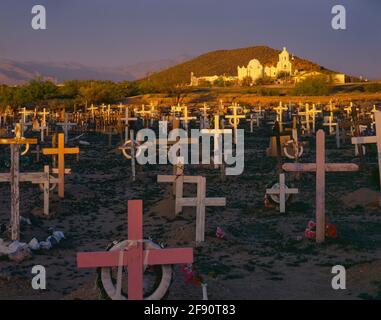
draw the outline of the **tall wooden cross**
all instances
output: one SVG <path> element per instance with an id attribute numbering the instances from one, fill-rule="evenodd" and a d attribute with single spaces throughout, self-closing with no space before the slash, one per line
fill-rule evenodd
<path id="1" fill-rule="evenodd" d="M 0 144 L 9 144 L 11 147 L 11 165 L 10 176 L 9 180 L 11 187 L 11 236 L 12 240 L 19 240 L 19 225 L 20 221 L 19 206 L 19 184 L 20 180 L 19 167 L 20 145 L 26 145 L 27 147 L 24 153 L 28 151 L 30 144 L 37 144 L 37 139 L 28 139 L 22 137 L 22 129 L 20 124 L 16 124 L 15 131 L 15 138 L 0 138 Z"/>
<path id="2" fill-rule="evenodd" d="M 148 250 L 144 248 L 143 229 L 143 200 L 130 200 L 128 203 L 128 243 L 126 248 L 121 251 L 91 252 L 93 253 L 83 252 L 77 254 L 77 264 L 78 268 L 93 268 L 120 267 L 128 266 L 128 300 L 141 300 L 144 298 L 143 285 L 143 278 L 145 266 L 178 264 L 189 263 L 193 263 L 193 248 L 159 249 Z M 115 298 L 121 297 L 121 292 L 115 292 Z M 121 287 L 117 285 L 120 291 Z"/>
<path id="3" fill-rule="evenodd" d="M 131 121 L 135 121 L 139 120 L 135 117 L 130 117 L 129 112 L 129 107 L 127 106 L 124 108 L 125 114 L 124 118 L 120 118 L 120 120 L 124 122 L 125 132 L 125 141 L 128 141 L 129 126 L 129 122 Z"/>
<path id="4" fill-rule="evenodd" d="M 223 150 L 222 141 L 220 146 L 220 139 L 221 135 L 226 134 L 232 134 L 232 130 L 230 129 L 220 129 L 219 122 L 219 115 L 215 115 L 214 118 L 214 129 L 202 129 L 200 132 L 203 134 L 212 134 L 214 138 L 214 162 L 216 167 L 216 164 L 221 164 L 223 161 Z"/>
<path id="5" fill-rule="evenodd" d="M 378 152 L 377 151 L 378 157 L 379 177 L 380 185 L 381 187 L 381 111 L 375 111 L 376 134 L 375 136 L 353 137 L 352 140 L 352 144 L 356 145 L 358 149 L 362 147 L 361 145 L 364 144 L 376 144 Z M 381 206 L 381 193 L 379 202 L 380 208 Z"/>
<path id="6" fill-rule="evenodd" d="M 310 114 L 309 103 L 305 104 L 305 111 L 303 112 L 298 112 L 299 117 L 300 116 L 304 116 L 305 117 L 304 124 L 305 124 L 307 133 L 310 133 Z"/>
<path id="7" fill-rule="evenodd" d="M 315 133 L 316 123 L 316 114 L 323 112 L 321 110 L 316 110 L 316 105 L 314 104 L 313 103 L 312 109 L 309 110 L 309 114 L 311 115 L 312 121 L 312 132 Z"/>
<path id="8" fill-rule="evenodd" d="M 60 126 L 61 126 L 64 132 L 65 142 L 66 144 L 68 140 L 68 132 L 70 128 L 70 127 L 78 125 L 76 124 L 78 123 L 74 123 L 70 122 L 68 118 L 69 114 L 67 113 L 65 113 L 65 118 L 64 122 L 60 122 L 56 124 Z"/>
<path id="9" fill-rule="evenodd" d="M 360 168 L 356 164 L 346 163 L 326 163 L 325 154 L 325 134 L 323 130 L 318 130 L 316 137 L 316 163 L 287 163 L 282 166 L 283 170 L 290 172 L 316 172 L 316 225 L 317 223 L 316 232 L 316 242 L 320 243 L 324 242 L 326 225 L 325 220 L 325 172 L 351 172 L 356 171 Z"/>
<path id="10" fill-rule="evenodd" d="M 183 110 L 182 108 L 183 113 L 183 117 L 180 117 L 180 120 L 183 122 L 184 128 L 187 132 L 188 131 L 188 127 L 190 120 L 193 120 L 197 118 L 189 116 L 188 111 L 188 107 L 185 105 L 183 105 Z"/>
<path id="11" fill-rule="evenodd" d="M 289 109 L 287 107 L 282 105 L 282 102 L 280 102 L 277 108 L 276 106 L 273 110 L 276 111 L 277 115 L 277 120 L 279 124 L 280 133 L 281 132 L 283 132 L 283 112 Z"/>
<path id="12" fill-rule="evenodd" d="M 244 119 L 247 117 L 244 115 L 239 114 L 239 110 L 243 110 L 242 109 L 237 103 L 234 103 L 233 105 L 228 108 L 233 110 L 233 114 L 231 115 L 226 115 L 225 118 L 228 119 L 229 119 L 229 123 L 230 123 L 234 130 L 234 143 L 237 144 L 237 132 L 238 126 L 240 122 L 240 119 Z"/>
<path id="13" fill-rule="evenodd" d="M 208 110 L 210 110 L 206 103 L 204 103 L 202 109 L 201 107 L 202 114 L 201 125 L 201 129 L 207 129 L 208 127 Z"/>
<path id="14" fill-rule="evenodd" d="M 65 148 L 64 134 L 60 133 L 58 136 L 58 147 L 56 148 L 43 148 L 43 154 L 46 155 L 58 155 L 58 175 L 59 181 L 58 186 L 59 188 L 58 193 L 60 198 L 64 198 L 64 194 L 65 166 L 65 155 L 68 154 L 77 154 L 80 152 L 79 148 Z"/>
<path id="15" fill-rule="evenodd" d="M 46 116 L 49 115 L 49 112 L 46 111 L 46 108 L 43 108 L 43 111 L 38 113 L 40 115 L 42 115 L 42 120 L 39 129 L 41 132 L 41 142 L 44 142 L 45 133 L 45 131 L 47 135 L 48 133 L 48 127 L 46 119 Z"/>
<path id="16" fill-rule="evenodd" d="M 329 108 L 329 110 L 330 114 L 328 118 L 328 122 L 323 123 L 323 126 L 328 126 L 329 128 L 329 134 L 331 135 L 333 132 L 333 127 L 337 128 L 337 123 L 332 122 L 334 121 L 333 108 L 332 101 L 330 101 Z"/>

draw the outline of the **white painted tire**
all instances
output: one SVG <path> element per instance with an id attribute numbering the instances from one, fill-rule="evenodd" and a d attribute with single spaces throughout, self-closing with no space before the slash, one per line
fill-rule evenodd
<path id="1" fill-rule="evenodd" d="M 172 269 L 171 265 L 162 265 L 156 267 L 161 268 L 161 278 L 157 286 L 156 284 L 153 292 L 148 293 L 144 294 L 143 300 L 159 300 L 163 299 L 166 295 L 169 288 L 171 284 L 172 278 Z M 112 271 L 112 268 L 101 268 L 100 271 L 101 290 L 106 294 L 107 298 L 114 300 L 116 295 L 116 284 L 113 280 L 111 275 Z M 144 249 L 155 250 L 160 250 L 161 247 L 149 240 L 144 240 Z M 109 251 L 117 251 L 128 246 L 128 240 L 124 240 L 116 244 L 109 249 Z M 127 300 L 129 298 L 122 293 L 120 298 L 123 300 Z M 148 266 L 144 265 L 144 272 Z"/>
<path id="2" fill-rule="evenodd" d="M 275 194 L 269 194 L 270 199 L 275 203 L 278 204 L 280 203 L 280 200 L 279 195 Z M 276 189 L 280 190 L 279 189 L 279 182 L 276 182 L 269 188 L 277 190 Z M 285 202 L 287 203 L 290 199 L 292 195 L 290 194 L 286 194 L 285 197 Z M 287 186 L 286 185 L 286 190 L 290 189 Z"/>
<path id="3" fill-rule="evenodd" d="M 295 156 L 289 154 L 287 150 L 287 146 L 290 144 L 292 144 L 295 142 L 292 140 L 290 140 L 285 143 L 284 144 L 283 151 L 284 149 L 284 154 L 285 154 L 287 158 L 291 159 L 295 159 Z M 302 155 L 304 151 L 303 147 L 300 143 L 299 147 L 298 145 L 299 149 L 298 157 L 299 159 Z"/>
<path id="4" fill-rule="evenodd" d="M 133 159 L 132 158 L 132 156 L 126 152 L 127 148 L 122 148 L 124 149 L 121 149 L 124 156 L 129 160 Z M 139 156 L 142 150 L 139 147 L 136 141 L 135 140 L 135 145 L 137 145 L 136 150 L 135 159 Z M 123 145 L 123 147 L 128 147 L 126 146 L 131 145 L 131 140 L 127 140 Z M 131 147 L 130 148 L 131 150 Z"/>

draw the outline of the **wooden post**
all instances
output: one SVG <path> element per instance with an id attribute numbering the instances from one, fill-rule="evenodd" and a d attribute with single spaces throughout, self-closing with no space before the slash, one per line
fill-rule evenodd
<path id="1" fill-rule="evenodd" d="M 10 185 L 11 183 L 11 241 L 20 240 L 20 222 L 19 203 L 20 199 L 19 194 L 19 163 L 20 149 L 20 145 L 16 144 L 11 144 L 11 173 L 10 171 L 11 178 Z"/>
<path id="2" fill-rule="evenodd" d="M 44 215 L 48 216 L 49 214 L 49 202 L 50 184 L 50 172 L 49 167 L 50 166 L 46 165 L 44 167 L 44 181 L 43 185 L 44 195 Z"/>
<path id="3" fill-rule="evenodd" d="M 135 143 L 134 130 L 131 129 L 130 131 L 131 145 L 131 163 L 132 177 L 132 181 L 135 181 L 136 179 L 136 175 L 135 152 Z"/>
<path id="4" fill-rule="evenodd" d="M 319 130 L 317 133 L 316 148 L 316 242 L 319 243 L 324 242 L 325 238 L 325 137 L 324 132 Z"/>

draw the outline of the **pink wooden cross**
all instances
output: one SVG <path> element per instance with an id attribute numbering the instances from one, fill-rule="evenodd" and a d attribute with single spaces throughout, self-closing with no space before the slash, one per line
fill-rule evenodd
<path id="1" fill-rule="evenodd" d="M 130 242 L 136 242 L 136 245 L 130 246 L 123 256 L 123 265 L 128 267 L 128 300 L 143 300 L 143 283 L 144 263 L 151 266 L 156 265 L 193 263 L 193 248 L 187 248 L 165 249 L 143 250 L 143 200 L 130 200 L 128 203 L 128 234 Z M 107 251 L 105 252 L 77 253 L 77 266 L 80 268 L 119 267 L 119 261 L 120 251 Z"/>
<path id="2" fill-rule="evenodd" d="M 346 163 L 325 163 L 325 134 L 323 130 L 318 130 L 316 137 L 316 163 L 287 163 L 282 166 L 283 170 L 290 172 L 316 172 L 316 241 L 319 243 L 325 241 L 325 172 L 337 172 L 356 171 L 360 168 L 356 164 Z"/>

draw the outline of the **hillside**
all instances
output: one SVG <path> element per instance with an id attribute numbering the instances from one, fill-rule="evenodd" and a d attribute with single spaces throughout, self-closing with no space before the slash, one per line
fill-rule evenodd
<path id="1" fill-rule="evenodd" d="M 277 50 L 264 46 L 251 47 L 229 50 L 221 50 L 215 51 L 201 55 L 193 59 L 149 76 L 140 80 L 146 82 L 163 85 L 186 84 L 190 83 L 190 75 L 192 71 L 196 76 L 228 75 L 233 76 L 237 76 L 237 66 L 246 66 L 251 59 L 258 59 L 264 65 L 275 65 L 278 61 L 278 56 L 281 50 Z M 310 61 L 295 56 L 294 67 L 299 70 L 321 70 L 322 67 Z"/>

